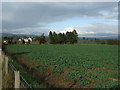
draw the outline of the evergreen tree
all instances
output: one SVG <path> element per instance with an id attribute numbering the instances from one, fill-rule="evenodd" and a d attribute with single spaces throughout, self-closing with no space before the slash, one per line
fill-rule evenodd
<path id="1" fill-rule="evenodd" d="M 66 43 L 70 43 L 70 32 L 66 32 Z"/>
<path id="2" fill-rule="evenodd" d="M 53 44 L 54 42 L 54 38 L 51 30 L 49 33 L 49 35 L 50 43 Z"/>
<path id="3" fill-rule="evenodd" d="M 70 44 L 74 44 L 76 41 L 75 36 L 73 32 L 70 32 Z"/>
<path id="4" fill-rule="evenodd" d="M 63 35 L 63 43 L 66 44 L 66 36 L 64 32 Z"/>
<path id="5" fill-rule="evenodd" d="M 56 32 L 53 32 L 53 44 L 57 44 L 58 42 L 58 38 Z"/>
<path id="6" fill-rule="evenodd" d="M 74 39 L 74 43 L 77 43 L 78 39 L 78 35 L 76 30 L 75 29 L 71 32 L 74 34 L 73 39 Z"/>
<path id="7" fill-rule="evenodd" d="M 61 44 L 63 43 L 63 37 L 62 33 L 59 33 L 58 36 L 58 43 Z"/>
<path id="8" fill-rule="evenodd" d="M 66 39 L 67 43 L 73 44 L 74 42 L 74 34 L 71 32 L 67 32 L 66 35 Z"/>
<path id="9" fill-rule="evenodd" d="M 57 33 L 55 32 L 52 33 L 51 30 L 49 34 L 50 42 L 50 43 L 55 44 L 59 43 L 60 44 L 64 44 L 68 43 L 72 44 L 77 43 L 78 39 L 78 35 L 76 30 L 75 29 L 71 32 L 66 32 L 66 34 L 64 33 L 55 34 Z"/>

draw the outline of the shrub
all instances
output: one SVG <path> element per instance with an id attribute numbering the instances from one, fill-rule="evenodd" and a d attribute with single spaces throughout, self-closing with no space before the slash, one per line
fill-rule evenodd
<path id="1" fill-rule="evenodd" d="M 112 45 L 116 45 L 120 44 L 120 40 L 116 39 L 108 39 L 107 42 L 107 44 Z"/>

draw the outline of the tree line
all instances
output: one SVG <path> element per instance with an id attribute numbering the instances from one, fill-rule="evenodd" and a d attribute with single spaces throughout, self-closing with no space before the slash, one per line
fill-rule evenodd
<path id="1" fill-rule="evenodd" d="M 54 31 L 55 32 L 50 31 L 49 33 L 49 37 L 45 36 L 44 33 L 40 36 L 33 37 L 33 41 L 36 41 L 34 42 L 38 41 L 40 45 L 41 44 L 45 44 L 47 41 L 47 43 L 56 44 L 68 44 L 81 43 L 81 44 L 85 42 L 80 42 L 79 43 L 80 39 L 78 39 L 78 35 L 76 30 L 74 28 L 74 30 L 70 32 L 68 31 L 65 33 L 57 33 Z M 120 45 L 120 39 L 106 39 L 108 40 L 96 39 L 96 38 L 93 40 L 89 40 L 90 39 L 84 37 L 81 39 L 89 41 L 87 40 L 91 41 L 90 42 L 94 41 L 95 44 L 101 44 L 116 45 Z M 16 37 L 9 37 L 5 36 L 7 37 L 3 37 L 2 41 L 4 42 L 5 39 L 7 42 L 7 44 L 17 44 L 18 40 L 18 38 Z M 86 43 L 89 44 L 89 42 Z"/>
<path id="2" fill-rule="evenodd" d="M 65 33 L 58 33 L 58 34 L 55 32 L 50 31 L 49 34 L 50 43 L 53 44 L 72 44 L 77 43 L 78 39 L 78 35 L 76 30 L 75 29 L 71 32 L 68 32 L 68 31 Z"/>
<path id="3" fill-rule="evenodd" d="M 120 45 L 120 39 L 108 39 L 107 42 L 107 44 L 112 45 Z"/>

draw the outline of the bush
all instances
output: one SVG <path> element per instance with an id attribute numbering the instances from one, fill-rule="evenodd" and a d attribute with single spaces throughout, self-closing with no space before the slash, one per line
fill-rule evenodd
<path id="1" fill-rule="evenodd" d="M 97 39 L 95 40 L 97 44 L 106 44 L 105 40 Z"/>
<path id="2" fill-rule="evenodd" d="M 120 44 L 120 40 L 116 39 L 108 39 L 107 42 L 107 44 L 112 45 L 116 45 Z"/>

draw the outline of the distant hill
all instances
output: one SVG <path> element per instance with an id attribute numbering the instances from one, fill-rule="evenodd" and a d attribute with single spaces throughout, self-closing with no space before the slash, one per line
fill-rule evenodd
<path id="1" fill-rule="evenodd" d="M 118 35 L 120 39 L 120 33 L 119 35 L 117 34 L 109 34 L 103 33 L 99 33 L 97 34 L 89 34 L 85 35 L 87 34 L 83 35 L 79 35 L 79 38 L 83 38 L 83 37 L 91 39 L 96 39 L 94 38 L 101 39 L 118 39 Z"/>
<path id="2" fill-rule="evenodd" d="M 2 32 L 2 36 L 3 36 L 6 37 L 4 36 L 10 37 L 8 36 L 13 36 L 13 34 L 3 33 Z"/>
<path id="3" fill-rule="evenodd" d="M 81 35 L 83 36 L 79 35 L 79 39 L 82 39 L 83 37 L 91 39 L 96 39 L 94 38 L 99 39 L 118 39 L 118 35 L 120 40 L 120 35 L 114 34 L 95 34 L 94 36 L 92 35 L 87 35 L 89 36 Z M 24 37 L 28 36 L 26 37 L 31 36 L 32 37 L 39 36 L 43 33 L 39 33 L 35 32 L 31 34 L 14 34 L 6 33 L 2 33 L 2 36 L 4 37 L 8 36 L 6 37 Z M 47 37 L 48 39 L 48 36 Z M 107 37 L 104 37 L 105 36 Z"/>
<path id="4" fill-rule="evenodd" d="M 36 36 L 38 35 L 30 34 L 12 34 L 6 33 L 2 33 L 2 36 L 5 37 L 18 37 L 31 36 Z"/>

